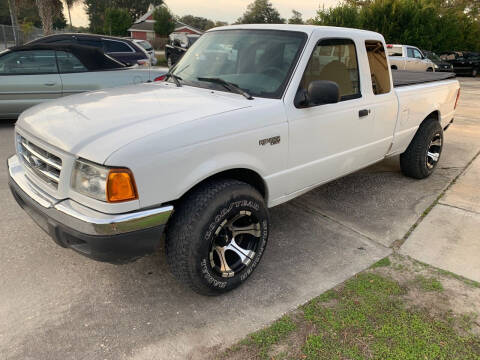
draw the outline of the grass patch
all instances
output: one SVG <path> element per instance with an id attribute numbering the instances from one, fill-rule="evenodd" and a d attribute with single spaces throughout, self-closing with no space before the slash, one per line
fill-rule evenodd
<path id="1" fill-rule="evenodd" d="M 417 275 L 401 284 L 386 275 L 380 269 L 375 271 L 369 270 L 348 280 L 340 287 L 328 291 L 301 307 L 299 313 L 292 317 L 285 316 L 270 326 L 251 335 L 237 346 L 229 350 L 227 359 L 305 359 L 309 360 L 326 359 L 339 360 L 382 359 L 405 360 L 427 359 L 450 360 L 480 360 L 480 337 L 471 330 L 475 324 L 477 313 L 456 315 L 450 311 L 440 313 L 428 311 L 432 304 L 427 304 L 420 306 L 410 306 L 405 297 L 410 287 L 419 287 L 425 291 L 443 291 L 443 285 L 434 278 Z M 392 265 L 383 259 L 376 268 Z M 393 264 L 389 271 L 395 271 Z"/>
<path id="2" fill-rule="evenodd" d="M 432 277 L 426 277 L 421 275 L 417 275 L 414 281 L 416 283 L 415 284 L 419 286 L 422 290 L 427 291 L 435 291 L 439 292 L 443 291 L 443 287 L 440 281 Z"/>
<path id="3" fill-rule="evenodd" d="M 259 351 L 260 358 L 265 359 L 269 359 L 268 354 L 272 346 L 276 344 L 287 336 L 296 329 L 296 323 L 288 316 L 286 315 L 281 318 L 268 327 L 252 334 L 242 343 L 245 345 L 255 345 Z"/>
<path id="4" fill-rule="evenodd" d="M 390 261 L 389 257 L 386 257 L 382 259 L 373 264 L 370 268 L 372 269 L 380 267 L 387 267 L 391 265 L 391 261 Z"/>
<path id="5" fill-rule="evenodd" d="M 457 359 L 480 359 L 480 339 L 472 336 L 461 337 L 445 320 L 432 318 L 426 311 L 407 309 L 399 296 L 406 290 L 393 280 L 375 274 L 367 273 L 347 281 L 343 289 L 338 295 L 339 302 L 335 308 L 326 308 L 320 301 L 314 300 L 304 307 L 305 319 L 314 323 L 318 329 L 318 333 L 309 337 L 303 348 L 303 352 L 307 359 Z M 421 282 L 429 289 L 438 289 L 438 284 L 426 278 Z M 464 325 L 468 323 L 467 318 L 461 318 Z"/>

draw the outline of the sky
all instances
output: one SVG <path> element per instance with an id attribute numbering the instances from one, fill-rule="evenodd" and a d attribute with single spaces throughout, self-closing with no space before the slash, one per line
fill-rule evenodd
<path id="1" fill-rule="evenodd" d="M 226 21 L 232 23 L 243 14 L 246 8 L 254 0 L 166 0 L 166 3 L 175 15 L 181 16 L 190 14 L 216 20 Z M 324 6 L 327 8 L 340 2 L 339 0 L 271 0 L 274 7 L 279 10 L 282 17 L 287 18 L 291 16 L 292 9 L 299 11 L 303 14 L 303 18 L 306 19 L 313 17 L 320 6 Z M 74 26 L 88 26 L 88 19 L 84 9 L 83 3 L 77 3 L 72 10 L 72 21 Z M 69 16 L 65 13 L 67 20 Z"/>

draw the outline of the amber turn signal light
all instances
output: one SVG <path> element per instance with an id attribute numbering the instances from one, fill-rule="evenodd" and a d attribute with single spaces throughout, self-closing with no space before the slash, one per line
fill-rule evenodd
<path id="1" fill-rule="evenodd" d="M 108 202 L 119 202 L 133 200 L 138 199 L 138 195 L 132 172 L 128 169 L 111 169 L 108 175 L 107 186 L 107 198 Z"/>

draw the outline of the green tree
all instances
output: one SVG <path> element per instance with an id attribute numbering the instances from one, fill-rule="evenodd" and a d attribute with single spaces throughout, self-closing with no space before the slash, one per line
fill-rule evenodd
<path id="1" fill-rule="evenodd" d="M 164 0 L 83 0 L 85 5 L 85 9 L 89 19 L 90 25 L 90 31 L 94 33 L 102 33 L 104 27 L 106 8 L 117 8 L 128 9 L 129 14 L 134 21 L 147 12 L 150 4 L 154 6 L 159 6 L 163 4 Z"/>
<path id="2" fill-rule="evenodd" d="M 465 10 L 472 8 L 474 4 L 472 0 L 468 6 L 460 5 L 460 0 L 454 0 L 444 3 L 440 0 L 348 0 L 344 3 L 334 8 L 318 10 L 315 20 L 315 24 L 358 28 L 370 30 L 383 34 L 387 42 L 394 43 L 410 44 L 425 49 L 440 52 L 451 50 L 465 50 L 476 51 L 480 50 L 480 24 L 478 19 L 472 16 L 472 12 Z"/>
<path id="3" fill-rule="evenodd" d="M 362 26 L 362 22 L 360 17 L 360 13 L 359 9 L 355 6 L 350 5 L 346 4 L 343 4 L 333 8 L 322 9 L 317 12 L 317 15 L 314 20 L 314 23 L 320 25 L 336 26 L 340 27 L 361 28 Z"/>
<path id="4" fill-rule="evenodd" d="M 246 11 L 236 22 L 240 24 L 265 23 L 285 23 L 285 19 L 281 18 L 279 12 L 273 6 L 269 0 L 255 0 L 253 3 L 249 4 Z"/>
<path id="5" fill-rule="evenodd" d="M 209 19 L 201 17 L 190 15 L 186 15 L 179 18 L 179 21 L 186 24 L 203 31 L 213 28 L 216 24 L 215 22 Z"/>
<path id="6" fill-rule="evenodd" d="M 154 28 L 155 33 L 161 36 L 167 36 L 174 31 L 175 27 L 175 19 L 169 9 L 165 6 L 159 6 L 152 15 L 155 21 Z"/>
<path id="7" fill-rule="evenodd" d="M 302 18 L 302 14 L 299 12 L 295 10 L 292 10 L 292 16 L 288 19 L 288 23 L 291 24 L 304 24 L 304 22 Z"/>
<path id="8" fill-rule="evenodd" d="M 118 36 L 126 36 L 128 28 L 132 25 L 132 20 L 128 10 L 124 9 L 111 8 L 107 8 L 105 14 L 104 33 L 111 35 Z"/>

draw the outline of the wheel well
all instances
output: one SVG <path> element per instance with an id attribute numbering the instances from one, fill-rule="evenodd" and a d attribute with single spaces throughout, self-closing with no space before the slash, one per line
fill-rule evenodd
<path id="1" fill-rule="evenodd" d="M 397 66 L 396 65 L 392 65 L 391 68 L 393 70 L 397 70 Z"/>
<path id="2" fill-rule="evenodd" d="M 424 119 L 420 125 L 420 126 L 427 122 L 428 121 L 432 121 L 432 120 L 440 122 L 440 114 L 438 110 L 436 110 L 431 113 Z"/>
<path id="3" fill-rule="evenodd" d="M 191 192 L 206 182 L 218 179 L 233 179 L 241 181 L 246 183 L 250 185 L 260 192 L 263 198 L 267 201 L 268 192 L 267 187 L 262 177 L 256 172 L 252 170 L 244 168 L 237 168 L 223 171 L 213 175 L 203 180 L 185 193 L 182 198 L 187 194 Z"/>

